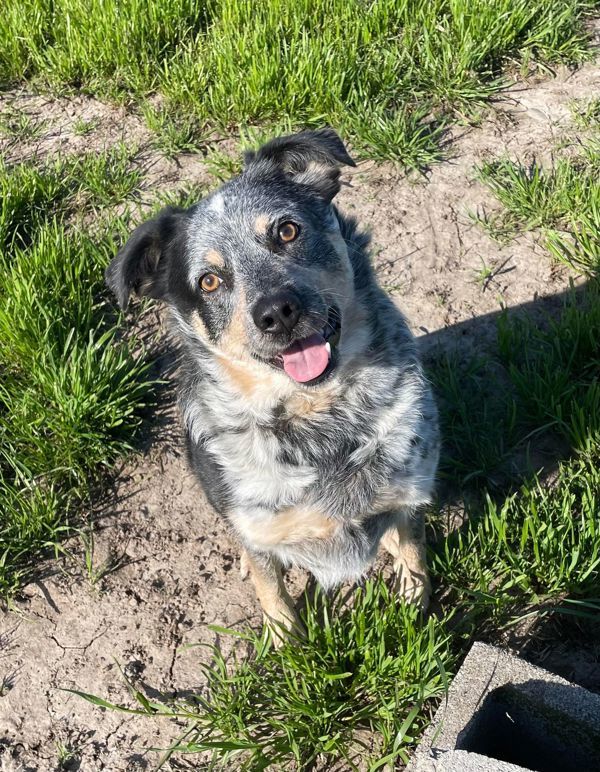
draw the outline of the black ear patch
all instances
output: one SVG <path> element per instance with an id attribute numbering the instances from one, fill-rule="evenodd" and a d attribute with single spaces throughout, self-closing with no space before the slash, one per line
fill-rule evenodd
<path id="1" fill-rule="evenodd" d="M 168 253 L 178 235 L 183 231 L 186 217 L 185 210 L 172 207 L 168 207 L 161 211 L 156 218 L 142 224 L 135 229 L 126 243 L 107 267 L 105 274 L 106 283 L 116 296 L 120 307 L 124 310 L 127 306 L 131 293 L 162 299 L 166 296 L 166 269 L 168 261 Z"/>
<path id="2" fill-rule="evenodd" d="M 310 187 L 320 196 L 329 202 L 339 191 L 340 165 L 356 166 L 338 135 L 331 127 L 314 131 L 307 131 L 273 139 L 256 151 L 245 152 L 246 173 L 268 174 L 275 167 L 296 182 Z"/>

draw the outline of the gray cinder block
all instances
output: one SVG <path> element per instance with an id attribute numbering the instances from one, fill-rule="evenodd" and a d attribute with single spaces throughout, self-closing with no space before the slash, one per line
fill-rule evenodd
<path id="1" fill-rule="evenodd" d="M 408 767 L 407 772 L 516 772 L 520 771 L 549 772 L 597 772 L 600 768 L 600 697 L 561 678 L 492 646 L 475 643 L 450 687 L 447 701 L 442 703 Z"/>
<path id="2" fill-rule="evenodd" d="M 460 750 L 451 751 L 437 751 L 427 756 L 417 756 L 408 769 L 414 772 L 528 772 L 522 767 L 474 753 Z"/>

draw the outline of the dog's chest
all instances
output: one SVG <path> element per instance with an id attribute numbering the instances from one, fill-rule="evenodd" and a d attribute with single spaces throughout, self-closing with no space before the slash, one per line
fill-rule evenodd
<path id="1" fill-rule="evenodd" d="M 223 471 L 224 480 L 233 506 L 268 509 L 274 511 L 297 504 L 305 498 L 309 489 L 319 480 L 318 468 L 300 455 L 292 460 L 285 458 L 284 448 L 275 431 L 259 424 L 251 424 L 232 432 L 217 432 L 207 441 L 207 449 L 215 458 Z"/>

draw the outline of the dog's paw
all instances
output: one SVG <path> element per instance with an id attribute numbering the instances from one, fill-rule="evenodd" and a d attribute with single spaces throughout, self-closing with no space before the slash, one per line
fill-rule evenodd
<path id="1" fill-rule="evenodd" d="M 431 592 L 431 584 L 426 570 L 419 569 L 417 570 L 411 568 L 401 561 L 395 561 L 394 566 L 395 581 L 394 584 L 394 592 L 408 602 L 418 605 L 421 610 L 424 611 L 428 608 Z"/>
<path id="2" fill-rule="evenodd" d="M 303 637 L 304 629 L 301 621 L 295 610 L 285 604 L 280 605 L 264 612 L 263 619 L 264 619 L 265 631 L 269 636 L 275 648 L 281 648 L 286 642 L 295 641 Z"/>

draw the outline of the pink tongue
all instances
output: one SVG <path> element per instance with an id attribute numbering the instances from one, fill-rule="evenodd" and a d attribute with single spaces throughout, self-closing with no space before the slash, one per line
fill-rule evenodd
<path id="1" fill-rule="evenodd" d="M 322 335 L 316 333 L 306 338 L 296 341 L 282 354 L 284 370 L 290 377 L 299 382 L 307 382 L 316 378 L 324 372 L 328 365 L 330 356 L 327 350 L 325 340 Z"/>

